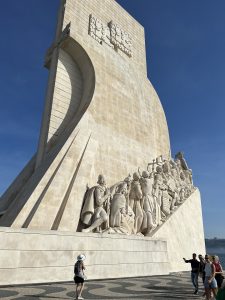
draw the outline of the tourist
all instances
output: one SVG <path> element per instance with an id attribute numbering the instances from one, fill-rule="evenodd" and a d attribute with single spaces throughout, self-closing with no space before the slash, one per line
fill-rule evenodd
<path id="1" fill-rule="evenodd" d="M 192 283 L 195 289 L 194 294 L 198 294 L 198 277 L 200 265 L 200 263 L 196 258 L 197 255 L 194 253 L 193 252 L 192 257 L 194 258 L 187 260 L 184 258 L 182 259 L 186 262 L 184 263 L 191 263 L 191 277 Z"/>
<path id="2" fill-rule="evenodd" d="M 215 278 L 217 282 L 218 288 L 221 288 L 222 283 L 224 278 L 223 275 L 223 270 L 221 265 L 219 261 L 219 257 L 217 256 L 212 256 L 212 262 L 215 267 Z"/>
<path id="3" fill-rule="evenodd" d="M 206 253 L 205 258 L 205 279 L 204 283 L 206 295 L 206 299 L 209 300 L 211 299 L 211 291 L 212 291 L 215 298 L 216 298 L 217 290 L 217 283 L 215 279 L 215 267 L 211 261 L 210 262 L 209 257 Z"/>
<path id="4" fill-rule="evenodd" d="M 205 269 L 204 271 L 205 267 L 205 261 L 202 255 L 200 253 L 198 256 L 200 264 L 199 265 L 199 277 L 203 278 L 202 279 L 203 285 L 204 287 L 205 275 Z M 203 296 L 205 296 L 205 292 L 204 291 Z"/>
<path id="5" fill-rule="evenodd" d="M 205 270 L 204 272 L 205 266 L 205 261 L 202 255 L 200 254 L 198 255 L 199 261 L 199 277 L 203 278 L 202 279 L 203 284 L 204 284 L 205 276 Z"/>
<path id="6" fill-rule="evenodd" d="M 81 294 L 82 294 L 83 289 L 84 285 L 84 281 L 85 277 L 83 270 L 85 270 L 85 267 L 83 262 L 85 259 L 86 258 L 85 255 L 81 254 L 77 257 L 77 261 L 74 266 L 74 281 L 76 285 L 76 299 L 80 299 L 78 300 L 84 299 Z"/>

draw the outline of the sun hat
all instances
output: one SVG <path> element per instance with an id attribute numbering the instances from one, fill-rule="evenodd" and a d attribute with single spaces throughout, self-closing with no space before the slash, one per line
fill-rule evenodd
<path id="1" fill-rule="evenodd" d="M 80 261 L 81 261 L 85 260 L 86 256 L 82 254 L 81 254 L 77 256 L 77 260 Z"/>

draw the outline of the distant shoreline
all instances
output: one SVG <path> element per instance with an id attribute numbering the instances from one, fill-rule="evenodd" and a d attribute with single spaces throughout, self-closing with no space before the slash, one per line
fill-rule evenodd
<path id="1" fill-rule="evenodd" d="M 212 239 L 205 239 L 206 250 L 207 254 L 212 255 L 218 255 L 223 269 L 225 269 L 225 239 L 219 239 L 216 238 Z"/>
<path id="2" fill-rule="evenodd" d="M 206 248 L 216 247 L 217 248 L 225 248 L 225 239 L 219 239 L 216 238 L 212 239 L 205 239 Z"/>

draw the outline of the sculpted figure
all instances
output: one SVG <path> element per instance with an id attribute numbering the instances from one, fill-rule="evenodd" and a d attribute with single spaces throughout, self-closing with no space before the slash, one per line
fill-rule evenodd
<path id="1" fill-rule="evenodd" d="M 172 168 L 171 171 L 171 175 L 174 181 L 176 187 L 175 191 L 175 195 L 176 199 L 175 204 L 176 206 L 180 204 L 182 202 L 180 198 L 181 185 L 180 176 L 178 181 L 178 178 L 177 173 L 175 169 Z"/>
<path id="2" fill-rule="evenodd" d="M 146 170 L 142 172 L 142 177 L 140 178 L 140 182 L 142 191 L 143 199 L 143 204 L 144 218 L 142 228 L 142 232 L 146 235 L 150 234 L 150 233 L 156 226 L 155 221 L 154 223 L 155 215 L 155 202 L 152 194 L 153 184 L 153 178 L 149 178 L 149 174 Z"/>
<path id="3" fill-rule="evenodd" d="M 163 220 L 165 219 L 165 215 L 161 213 L 162 197 L 162 192 L 160 188 L 161 184 L 162 184 L 161 177 L 157 174 L 155 174 L 154 179 L 153 189 L 152 194 L 154 199 L 155 205 L 155 222 L 157 226 L 161 225 Z"/>
<path id="4" fill-rule="evenodd" d="M 176 158 L 175 160 L 177 168 L 179 171 L 180 190 L 180 200 L 182 203 L 185 199 L 185 198 L 189 197 L 192 192 L 194 188 L 192 178 L 192 170 L 188 168 L 187 164 L 183 156 L 183 154 L 182 152 L 178 152 L 175 157 Z"/>
<path id="5" fill-rule="evenodd" d="M 178 194 L 178 204 L 181 204 L 185 199 L 185 192 L 186 186 L 183 170 L 181 165 L 181 161 L 178 159 L 177 158 L 176 162 L 171 159 L 170 164 L 171 162 L 171 173 L 172 173 L 176 183 Z"/>
<path id="6" fill-rule="evenodd" d="M 101 231 L 100 226 L 108 221 L 108 217 L 107 213 L 103 207 L 103 205 L 109 206 L 110 194 L 109 190 L 106 186 L 105 180 L 103 175 L 99 175 L 98 178 L 98 185 L 88 190 L 85 197 L 84 201 L 84 205 L 81 214 L 81 219 L 82 223 L 86 225 L 90 225 L 89 227 L 82 230 L 82 232 L 92 232 L 94 229 L 97 233 Z"/>
<path id="7" fill-rule="evenodd" d="M 126 196 L 128 191 L 128 187 L 127 182 L 123 182 L 118 185 L 115 193 L 112 200 L 111 205 L 110 215 L 109 222 L 111 228 L 116 232 L 121 233 L 130 234 L 134 232 L 134 214 L 132 210 L 129 206 L 126 205 L 127 201 Z"/>
<path id="8" fill-rule="evenodd" d="M 128 208 L 130 203 L 129 197 L 131 188 L 132 176 L 130 174 L 124 179 L 123 183 L 124 181 L 127 185 L 127 190 L 125 198 L 126 196 L 126 209 L 128 212 Z"/>
<path id="9" fill-rule="evenodd" d="M 163 171 L 165 183 L 167 186 L 168 193 L 170 197 L 170 210 L 174 210 L 176 207 L 177 197 L 177 193 L 176 184 L 174 178 L 173 178 L 171 173 L 170 166 L 169 162 L 165 162 L 162 167 L 163 169 Z"/>
<path id="10" fill-rule="evenodd" d="M 185 199 L 186 195 L 185 197 L 185 188 L 182 187 L 180 190 L 179 196 L 180 198 L 180 203 L 182 203 Z"/>
<path id="11" fill-rule="evenodd" d="M 181 168 L 183 171 L 185 175 L 189 180 L 190 184 L 193 185 L 192 174 L 192 170 L 188 168 L 188 166 L 185 159 L 184 160 L 184 156 L 182 152 L 178 152 L 175 156 L 176 161 L 180 161 L 180 164 Z"/>
<path id="12" fill-rule="evenodd" d="M 167 182 L 165 175 L 161 166 L 157 166 L 156 171 L 157 171 L 156 174 L 157 175 L 159 188 L 161 192 L 161 209 L 163 217 L 165 218 L 171 213 L 170 209 L 171 205 L 170 197 L 168 193 L 168 189 Z"/>
<path id="13" fill-rule="evenodd" d="M 84 204 L 81 213 L 80 220 L 85 226 L 82 232 L 97 232 L 112 233 L 139 234 L 150 235 L 154 229 L 165 221 L 167 216 L 191 194 L 194 188 L 192 181 L 192 171 L 188 167 L 182 152 L 178 152 L 173 160 L 169 155 L 167 160 L 161 155 L 148 164 L 147 170 L 140 173 L 139 169 L 133 175 L 133 180 L 130 174 L 123 181 L 119 181 L 108 189 L 103 175 L 99 175 L 97 185 L 87 190 L 84 197 Z"/>
<path id="14" fill-rule="evenodd" d="M 137 233 L 141 232 L 141 228 L 143 220 L 143 212 L 142 193 L 141 186 L 139 181 L 140 177 L 140 175 L 136 171 L 133 175 L 133 180 L 131 183 L 131 187 L 129 197 L 129 205 L 130 207 L 133 211 L 135 215 L 135 223 L 134 227 L 135 229 L 135 233 Z"/>
<path id="15" fill-rule="evenodd" d="M 181 172 L 180 174 L 181 182 L 182 192 L 181 196 L 183 200 L 184 200 L 184 199 L 189 197 L 192 191 L 193 186 L 191 185 L 190 184 L 189 180 L 187 180 L 187 177 L 186 177 L 184 172 Z"/>
<path id="16" fill-rule="evenodd" d="M 180 164 L 176 165 L 178 164 L 172 159 L 170 161 L 171 168 L 171 172 L 173 175 L 173 176 L 175 179 L 177 186 L 180 186 L 181 184 L 180 174 L 181 170 L 181 166 Z"/>
<path id="17" fill-rule="evenodd" d="M 120 181 L 110 187 L 110 191 L 111 195 L 112 198 L 115 193 L 117 189 L 120 184 L 125 182 L 127 185 L 127 189 L 129 193 L 130 189 L 132 178 L 130 174 L 122 181 Z"/>
<path id="18" fill-rule="evenodd" d="M 182 152 L 178 152 L 175 156 L 175 160 L 180 160 L 181 166 L 183 170 L 189 170 L 188 166 L 185 159 L 184 158 L 183 154 Z"/>

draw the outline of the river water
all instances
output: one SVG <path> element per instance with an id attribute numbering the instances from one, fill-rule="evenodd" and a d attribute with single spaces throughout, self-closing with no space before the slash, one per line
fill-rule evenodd
<path id="1" fill-rule="evenodd" d="M 207 242 L 206 244 L 206 248 L 207 254 L 212 255 L 218 255 L 219 257 L 219 259 L 224 271 L 225 271 L 225 248 L 221 247 L 211 246 L 212 245 L 208 246 L 207 247 Z"/>

